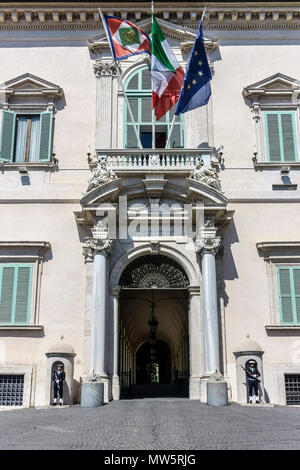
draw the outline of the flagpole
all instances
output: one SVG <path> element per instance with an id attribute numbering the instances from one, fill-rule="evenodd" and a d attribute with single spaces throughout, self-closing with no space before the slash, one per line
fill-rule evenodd
<path id="1" fill-rule="evenodd" d="M 153 108 L 152 111 L 152 148 L 155 149 L 155 125 L 156 119 L 155 112 L 155 108 Z M 154 1 L 152 0 L 151 5 L 151 11 L 152 13 L 151 17 L 152 27 L 153 25 L 153 17 L 152 15 L 154 15 Z M 152 85 L 152 101 L 153 99 L 153 88 L 154 90 L 153 83 L 153 78 L 151 79 Z M 151 62 L 152 60 L 152 55 L 151 57 Z"/>
<path id="2" fill-rule="evenodd" d="M 134 119 L 134 117 L 132 111 L 126 92 L 120 72 L 118 65 L 115 60 L 113 52 L 112 47 L 108 33 L 106 23 L 103 16 L 102 12 L 100 8 L 98 8 L 99 13 L 101 18 L 104 29 L 109 43 L 112 58 L 116 67 L 117 74 L 123 93 L 128 109 L 131 120 L 140 150 L 141 149 L 143 148 L 140 139 L 136 126 Z"/>
<path id="3" fill-rule="evenodd" d="M 169 133 L 165 148 L 168 148 L 170 141 L 170 139 L 172 134 L 175 121 L 176 116 L 174 113 L 173 117 L 170 130 Z M 202 21 L 203 21 L 206 10 L 206 8 L 205 6 L 201 17 L 200 23 L 200 25 Z"/>

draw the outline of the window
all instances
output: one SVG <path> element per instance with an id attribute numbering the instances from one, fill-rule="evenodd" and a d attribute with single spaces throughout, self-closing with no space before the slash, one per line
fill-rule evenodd
<path id="1" fill-rule="evenodd" d="M 255 133 L 254 150 L 252 160 L 254 165 L 275 167 L 279 167 L 288 163 L 292 165 L 299 162 L 298 154 L 300 150 L 299 143 L 299 131 L 300 105 L 298 93 L 300 86 L 300 80 L 278 72 L 274 74 L 247 86 L 243 90 L 243 96 L 252 113 Z"/>
<path id="2" fill-rule="evenodd" d="M 277 267 L 277 275 L 279 296 L 280 318 L 281 324 L 300 324 L 300 267 L 292 267 L 288 266 L 286 267 Z"/>
<path id="3" fill-rule="evenodd" d="M 2 161 L 19 163 L 24 162 L 29 162 L 33 163 L 50 161 L 52 138 L 52 112 L 48 111 L 37 114 L 18 114 L 14 112 L 4 110 L 2 115 L 1 152 L 0 158 Z"/>
<path id="4" fill-rule="evenodd" d="M 4 325 L 9 324 L 14 324 L 18 325 L 23 324 L 28 324 L 30 319 L 31 290 L 32 280 L 32 264 L 0 264 L 0 324 Z"/>
<path id="5" fill-rule="evenodd" d="M 267 156 L 267 160 L 271 162 L 293 162 L 298 160 L 297 153 L 295 126 L 295 117 L 294 112 L 286 111 L 264 111 L 265 120 L 266 140 Z"/>
<path id="6" fill-rule="evenodd" d="M 0 375 L 0 406 L 22 406 L 23 404 L 24 377 L 24 375 Z"/>
<path id="7" fill-rule="evenodd" d="M 129 78 L 126 85 L 127 94 L 143 148 L 152 148 L 152 102 L 151 73 L 146 66 L 133 73 Z M 176 104 L 172 109 L 163 116 L 155 125 L 155 148 L 165 148 L 166 143 L 176 106 Z M 124 119 L 124 148 L 138 148 L 138 144 L 129 111 L 125 102 Z M 184 148 L 183 116 L 177 116 L 172 133 L 170 144 L 170 148 Z"/>
<path id="8" fill-rule="evenodd" d="M 285 384 L 286 400 L 286 404 L 289 405 L 300 405 L 300 375 L 298 374 L 285 374 Z"/>

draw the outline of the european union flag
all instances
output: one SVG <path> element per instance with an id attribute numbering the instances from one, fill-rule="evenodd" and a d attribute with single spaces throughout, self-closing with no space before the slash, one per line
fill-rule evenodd
<path id="1" fill-rule="evenodd" d="M 181 114 L 207 104 L 211 94 L 210 84 L 209 82 L 212 78 L 205 50 L 202 28 L 202 22 L 201 20 L 199 27 L 186 72 L 181 92 L 175 113 L 177 115 Z"/>

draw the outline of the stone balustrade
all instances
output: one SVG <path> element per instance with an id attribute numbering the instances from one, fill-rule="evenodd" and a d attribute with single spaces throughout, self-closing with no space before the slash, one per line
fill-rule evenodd
<path id="1" fill-rule="evenodd" d="M 202 158 L 206 164 L 213 164 L 218 162 L 214 150 L 211 148 L 207 148 L 203 149 L 147 149 L 105 150 L 96 150 L 97 157 L 105 156 L 110 167 L 115 170 L 131 170 L 148 169 L 152 171 L 156 169 L 173 170 L 189 170 L 194 168 L 197 161 Z M 96 163 L 96 160 L 92 165 Z"/>

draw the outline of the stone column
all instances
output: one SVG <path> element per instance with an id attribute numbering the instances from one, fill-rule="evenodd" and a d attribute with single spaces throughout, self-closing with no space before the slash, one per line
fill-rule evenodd
<path id="1" fill-rule="evenodd" d="M 190 287 L 189 290 L 189 344 L 190 366 L 189 393 L 190 399 L 200 399 L 200 380 L 203 369 L 203 340 L 201 332 L 200 303 L 200 291 L 199 287 Z"/>
<path id="2" fill-rule="evenodd" d="M 104 387 L 104 401 L 108 401 L 108 381 L 106 361 L 106 315 L 107 293 L 107 258 L 112 240 L 105 238 L 90 238 L 85 241 L 84 252 L 86 258 L 93 258 L 94 262 L 93 269 L 92 311 L 91 332 L 91 352 L 90 373 L 96 373 L 100 380 L 106 383 Z"/>
<path id="3" fill-rule="evenodd" d="M 119 294 L 121 289 L 120 286 L 110 287 L 110 293 L 112 301 L 113 325 L 113 364 L 112 387 L 112 396 L 113 400 L 119 400 L 120 398 L 119 368 Z"/>
<path id="4" fill-rule="evenodd" d="M 94 64 L 94 70 L 96 77 L 96 116 L 95 139 L 95 147 L 98 149 L 107 149 L 117 147 L 116 142 L 117 135 L 116 128 L 117 122 L 116 118 L 117 114 L 117 105 L 116 101 L 117 91 L 117 75 L 116 66 L 111 59 L 107 60 L 97 60 Z"/>
<path id="5" fill-rule="evenodd" d="M 217 228 L 212 227 L 207 229 L 202 229 L 202 238 L 196 241 L 196 250 L 201 253 L 202 263 L 202 303 L 203 319 L 204 339 L 205 361 L 205 374 L 209 375 L 214 372 L 220 370 L 219 326 L 218 319 L 217 296 L 216 269 L 215 256 L 220 245 L 220 238 L 215 236 Z"/>

